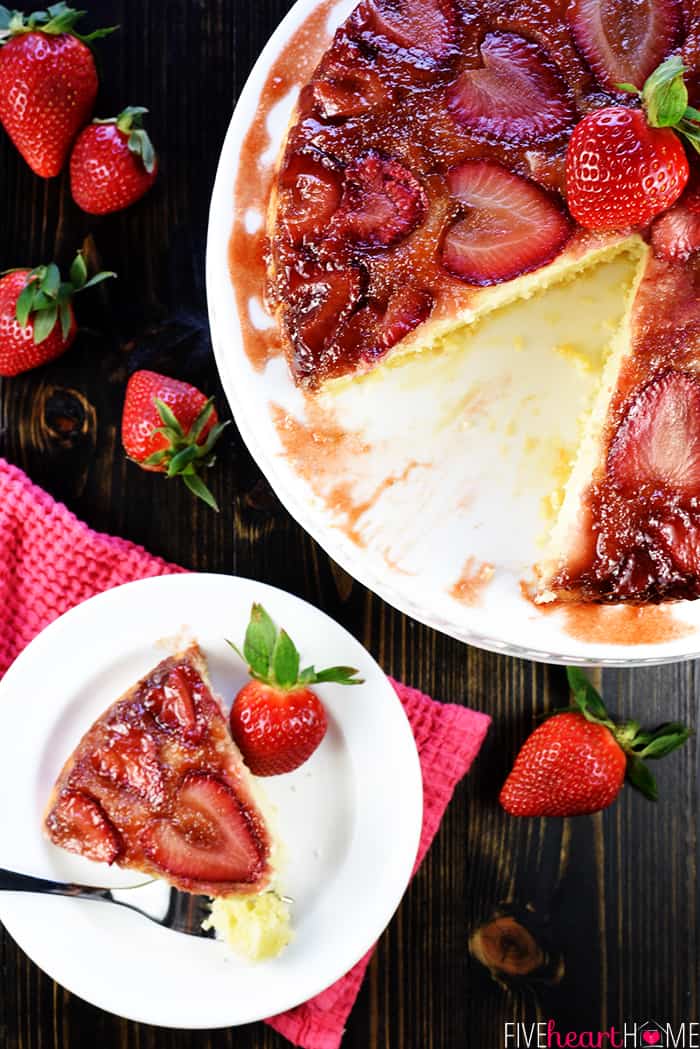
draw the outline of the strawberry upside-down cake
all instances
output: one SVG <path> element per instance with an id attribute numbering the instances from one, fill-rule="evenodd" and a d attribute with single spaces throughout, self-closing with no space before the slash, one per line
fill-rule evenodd
<path id="1" fill-rule="evenodd" d="M 547 551 L 537 570 L 536 599 L 640 603 L 700 597 L 700 111 L 700 0 L 362 0 L 342 26 L 302 92 L 284 146 L 269 212 L 269 294 L 296 383 L 313 391 L 424 350 L 438 348 L 445 335 L 468 327 L 493 310 L 542 290 L 614 256 L 628 254 L 636 268 L 623 323 L 613 339 Z"/>
<path id="2" fill-rule="evenodd" d="M 254 793 L 253 781 L 230 734 L 222 706 L 210 688 L 204 655 L 195 643 L 182 653 L 164 660 L 103 713 L 82 738 L 59 775 L 46 812 L 45 825 L 49 838 L 57 845 L 95 861 L 104 862 L 162 878 L 183 891 L 215 897 L 259 893 L 268 887 L 274 873 L 271 861 L 273 840 Z"/>

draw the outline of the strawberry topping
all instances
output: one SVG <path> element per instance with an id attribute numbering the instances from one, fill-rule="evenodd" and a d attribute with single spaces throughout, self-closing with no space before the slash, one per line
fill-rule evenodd
<path id="1" fill-rule="evenodd" d="M 285 225 L 290 237 L 295 244 L 301 245 L 315 241 L 328 224 L 340 202 L 342 183 L 341 176 L 331 160 L 318 152 L 305 151 L 291 153 L 280 178 L 280 189 L 284 196 L 282 204 Z"/>
<path id="2" fill-rule="evenodd" d="M 677 0 L 572 0 L 568 10 L 568 17 L 577 46 L 604 87 L 613 91 L 622 83 L 630 83 L 640 88 L 656 67 L 673 48 L 681 23 L 680 7 Z"/>
<path id="3" fill-rule="evenodd" d="M 343 322 L 348 318 L 359 299 L 363 281 L 361 271 L 355 266 L 346 269 L 321 271 L 312 279 L 299 285 L 290 297 L 290 311 L 286 319 L 290 336 L 295 345 L 296 353 L 295 365 L 298 375 L 313 374 L 325 351 L 330 345 Z"/>
<path id="4" fill-rule="evenodd" d="M 671 262 L 686 261 L 700 249 L 700 195 L 686 193 L 680 203 L 659 217 L 653 225 L 651 238 L 654 253 L 657 257 Z"/>
<path id="5" fill-rule="evenodd" d="M 421 185 L 412 173 L 397 160 L 385 157 L 371 149 L 346 168 L 343 196 L 334 224 L 336 229 L 352 239 L 357 245 L 368 248 L 394 245 L 403 239 L 424 220 L 427 210 L 427 197 Z"/>
<path id="6" fill-rule="evenodd" d="M 485 160 L 469 160 L 448 172 L 449 193 L 465 206 L 465 214 L 447 230 L 442 249 L 442 257 L 445 267 L 456 276 L 473 285 L 489 285 L 501 282 L 538 268 L 555 257 L 563 248 L 571 233 L 571 225 L 555 198 L 532 182 L 510 172 L 499 163 Z"/>
<path id="7" fill-rule="evenodd" d="M 431 64 L 448 59 L 455 53 L 458 35 L 457 16 L 453 0 L 363 0 L 351 15 L 350 26 L 370 43 L 381 48 L 397 46 L 410 54 L 414 61 L 426 61 Z"/>
<path id="8" fill-rule="evenodd" d="M 700 380 L 690 373 L 668 370 L 655 378 L 635 394 L 612 440 L 608 456 L 608 471 L 617 485 L 628 491 L 634 491 L 643 485 L 664 486 L 674 489 L 684 496 L 697 496 L 700 492 Z"/>
<path id="9" fill-rule="evenodd" d="M 264 853 L 250 817 L 244 812 L 235 795 L 223 780 L 210 773 L 195 771 L 186 775 L 179 790 L 173 819 L 152 821 L 144 830 L 143 839 L 144 850 L 154 864 L 170 874 L 192 881 L 218 883 L 254 883 L 259 876 L 263 865 Z"/>
<path id="10" fill-rule="evenodd" d="M 569 125 L 574 117 L 574 110 L 567 96 L 566 87 L 555 67 L 540 46 L 514 33 L 493 31 L 486 36 L 481 46 L 483 68 L 465 70 L 448 93 L 448 106 L 458 121 L 471 132 L 506 142 L 531 143 L 556 135 Z"/>
<path id="11" fill-rule="evenodd" d="M 153 739 L 139 728 L 118 725 L 107 741 L 91 755 L 91 763 L 97 773 L 111 782 L 134 792 L 143 799 L 154 805 L 158 805 L 163 801 L 164 787 L 157 746 Z"/>
<path id="12" fill-rule="evenodd" d="M 197 720 L 193 694 L 188 681 L 182 669 L 175 666 L 161 683 L 150 689 L 144 704 L 152 710 L 159 725 L 168 730 L 190 734 L 196 730 Z"/>
<path id="13" fill-rule="evenodd" d="M 427 319 L 430 314 L 434 304 L 433 296 L 425 290 L 410 285 L 397 287 L 390 297 L 383 314 L 376 323 L 377 342 L 380 352 L 387 351 Z"/>
<path id="14" fill-rule="evenodd" d="M 324 120 L 336 120 L 359 116 L 386 105 L 392 96 L 391 88 L 384 81 L 357 44 L 341 34 L 336 40 L 333 48 L 322 62 L 318 74 L 311 87 L 315 112 Z"/>
<path id="15" fill-rule="evenodd" d="M 77 853 L 97 862 L 113 863 L 120 855 L 123 849 L 121 837 L 98 801 L 82 791 L 68 789 L 63 792 L 47 819 L 47 825 L 54 843 L 71 852 Z"/>

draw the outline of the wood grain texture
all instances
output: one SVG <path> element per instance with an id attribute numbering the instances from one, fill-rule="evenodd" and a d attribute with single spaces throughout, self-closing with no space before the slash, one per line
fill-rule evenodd
<path id="1" fill-rule="evenodd" d="M 151 196 L 125 214 L 93 221 L 71 203 L 65 176 L 46 184 L 31 174 L 2 135 L 0 139 L 0 269 L 57 258 L 64 266 L 89 231 L 104 262 L 121 278 L 80 303 L 85 330 L 64 360 L 4 384 L 0 391 L 0 450 L 93 526 L 137 541 L 156 553 L 195 569 L 248 575 L 297 593 L 325 609 L 365 643 L 388 672 L 442 699 L 469 704 L 494 716 L 494 727 L 471 776 L 459 787 L 434 847 L 379 946 L 347 1031 L 346 1049 L 500 1049 L 505 1021 L 555 1018 L 560 1028 L 595 1029 L 627 1021 L 698 1019 L 698 749 L 696 740 L 658 769 L 662 799 L 655 807 L 626 791 L 611 812 L 575 821 L 515 821 L 503 815 L 495 799 L 518 746 L 539 715 L 566 700 L 564 671 L 479 652 L 432 632 L 392 610 L 349 578 L 289 519 L 232 428 L 227 432 L 211 485 L 224 510 L 218 517 L 194 502 L 183 487 L 146 474 L 124 461 L 119 445 L 119 418 L 127 373 L 145 364 L 195 382 L 223 399 L 208 341 L 204 287 L 204 252 L 208 202 L 220 147 L 235 99 L 261 47 L 290 4 L 286 0 L 92 0 L 90 25 L 121 24 L 121 31 L 98 45 L 103 79 L 97 113 L 109 116 L 127 103 L 151 107 L 150 129 L 162 157 L 162 174 Z M 217 1032 L 175 1032 L 139 1026 L 106 1015 L 55 987 L 4 934 L 0 943 L 0 1048 L 7 1049 L 269 1049 L 286 1043 L 262 1025 Z M 468 938 L 480 925 L 502 911 L 526 916 L 565 962 L 561 981 L 504 989 L 467 951 Z M 610 708 L 647 721 L 696 720 L 698 684 L 695 664 L 604 674 Z"/>

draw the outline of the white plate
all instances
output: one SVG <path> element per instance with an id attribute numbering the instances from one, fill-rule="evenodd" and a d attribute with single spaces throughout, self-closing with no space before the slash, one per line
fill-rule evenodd
<path id="1" fill-rule="evenodd" d="M 593 608 L 583 615 L 561 610 L 543 613 L 522 595 L 521 582 L 542 554 L 543 500 L 562 482 L 561 463 L 576 448 L 578 416 L 590 397 L 594 381 L 586 362 L 597 358 L 623 305 L 619 262 L 573 285 L 553 289 L 545 302 L 530 300 L 481 324 L 469 350 L 416 359 L 325 397 L 311 411 L 279 357 L 258 372 L 247 356 L 229 272 L 228 251 L 236 204 L 234 190 L 243 140 L 253 122 L 265 80 L 295 31 L 319 8 L 318 0 L 298 0 L 262 53 L 239 100 L 222 151 L 211 206 L 208 240 L 207 289 L 214 346 L 221 378 L 243 439 L 289 512 L 351 574 L 398 609 L 443 632 L 484 648 L 551 662 L 629 665 L 693 658 L 700 654 L 700 602 L 637 611 Z M 317 433 L 339 427 L 355 436 L 348 441 L 326 441 L 311 463 L 284 446 L 272 412 L 279 410 Z M 261 173 L 277 156 L 297 94 L 294 88 L 274 108 L 265 123 L 269 138 L 259 155 Z M 325 32 L 306 41 L 309 53 L 322 51 L 355 0 L 341 0 L 330 12 Z M 273 323 L 255 298 L 248 303 L 250 317 L 263 329 Z M 264 199 L 245 216 L 252 232 L 264 221 Z M 476 585 L 457 586 L 466 567 L 477 577 Z M 489 585 L 478 584 L 483 565 L 494 566 Z"/>
<path id="2" fill-rule="evenodd" d="M 366 684 L 352 688 L 318 687 L 329 714 L 329 732 L 315 755 L 295 773 L 259 781 L 278 810 L 279 831 L 288 853 L 282 886 L 293 899 L 294 940 L 278 959 L 256 965 L 231 955 L 222 943 L 176 934 L 113 905 L 0 892 L 0 919 L 32 960 L 66 988 L 95 1005 L 132 1020 L 175 1028 L 212 1028 L 250 1022 L 281 1012 L 310 998 L 346 973 L 376 941 L 399 904 L 414 865 L 422 820 L 421 772 L 412 732 L 396 694 L 377 664 L 352 636 L 316 608 L 275 588 L 241 578 L 192 574 L 150 579 L 122 586 L 79 605 L 47 628 L 19 657 L 0 684 L 3 730 L 0 736 L 0 866 L 48 878 L 120 885 L 136 884 L 138 877 L 68 855 L 42 838 L 41 818 L 54 778 L 83 733 L 109 704 L 167 653 L 157 641 L 189 628 L 209 658 L 214 687 L 231 700 L 245 679 L 245 669 L 223 639 L 243 637 L 252 602 L 260 600 L 279 624 L 287 626 L 308 662 L 354 665 L 360 670 Z"/>

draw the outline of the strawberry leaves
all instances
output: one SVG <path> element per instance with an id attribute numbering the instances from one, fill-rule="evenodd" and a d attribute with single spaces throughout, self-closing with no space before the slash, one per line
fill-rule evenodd
<path id="1" fill-rule="evenodd" d="M 63 340 L 67 339 L 73 323 L 71 304 L 74 295 L 108 279 L 117 277 L 113 272 L 101 272 L 88 279 L 88 270 L 83 253 L 79 252 L 71 265 L 69 281 L 62 281 L 60 272 L 55 263 L 39 266 L 29 272 L 25 286 L 18 297 L 16 305 L 16 318 L 19 325 L 24 328 L 33 320 L 33 338 L 35 346 L 41 343 L 54 331 L 56 324 L 60 319 Z"/>
<path id="2" fill-rule="evenodd" d="M 94 119 L 92 124 L 101 125 L 115 125 L 128 139 L 128 150 L 139 158 L 148 174 L 153 174 L 156 168 L 156 153 L 148 132 L 143 127 L 143 116 L 149 112 L 147 108 L 138 106 L 131 106 L 125 108 L 116 118 L 102 119 Z"/>
<path id="3" fill-rule="evenodd" d="M 154 430 L 168 441 L 167 446 L 148 457 L 142 464 L 147 467 L 164 467 L 167 478 L 181 477 L 190 491 L 215 511 L 219 509 L 214 496 L 199 475 L 199 470 L 211 467 L 215 461 L 214 447 L 230 422 L 217 423 L 209 431 L 205 441 L 199 443 L 202 434 L 212 419 L 215 409 L 213 396 L 207 400 L 187 432 L 186 432 L 172 409 L 161 399 L 155 397 L 153 402 L 163 425 Z"/>
<path id="4" fill-rule="evenodd" d="M 283 691 L 290 691 L 319 683 L 334 683 L 344 685 L 355 685 L 363 683 L 363 679 L 359 678 L 357 669 L 345 666 L 336 666 L 317 671 L 313 665 L 300 670 L 300 655 L 294 643 L 284 629 L 278 631 L 273 621 L 261 604 L 253 603 L 250 620 L 247 628 L 242 651 L 231 641 L 226 642 L 247 665 L 250 675 L 257 680 Z"/>
<path id="5" fill-rule="evenodd" d="M 118 26 L 98 29 L 84 36 L 75 30 L 76 23 L 87 13 L 70 7 L 64 1 L 50 6 L 44 11 L 37 11 L 25 16 L 22 12 L 0 5 L 0 45 L 12 36 L 37 31 L 51 35 L 71 34 L 86 44 L 111 34 L 119 28 Z"/>
<path id="6" fill-rule="evenodd" d="M 636 95 L 642 100 L 648 122 L 653 127 L 670 127 L 683 136 L 696 152 L 700 152 L 700 112 L 689 105 L 688 91 L 683 76 L 688 70 L 679 55 L 673 55 L 655 69 L 645 82 L 641 91 L 634 84 L 624 83 L 616 85 L 619 90 Z"/>
<path id="7" fill-rule="evenodd" d="M 639 723 L 633 720 L 619 724 L 612 721 L 601 697 L 582 670 L 568 666 L 567 675 L 576 709 L 589 721 L 603 725 L 608 728 L 627 757 L 626 779 L 649 800 L 658 801 L 658 788 L 654 777 L 645 762 L 665 757 L 685 744 L 692 734 L 690 729 L 678 722 L 664 724 L 652 731 L 643 731 Z"/>

